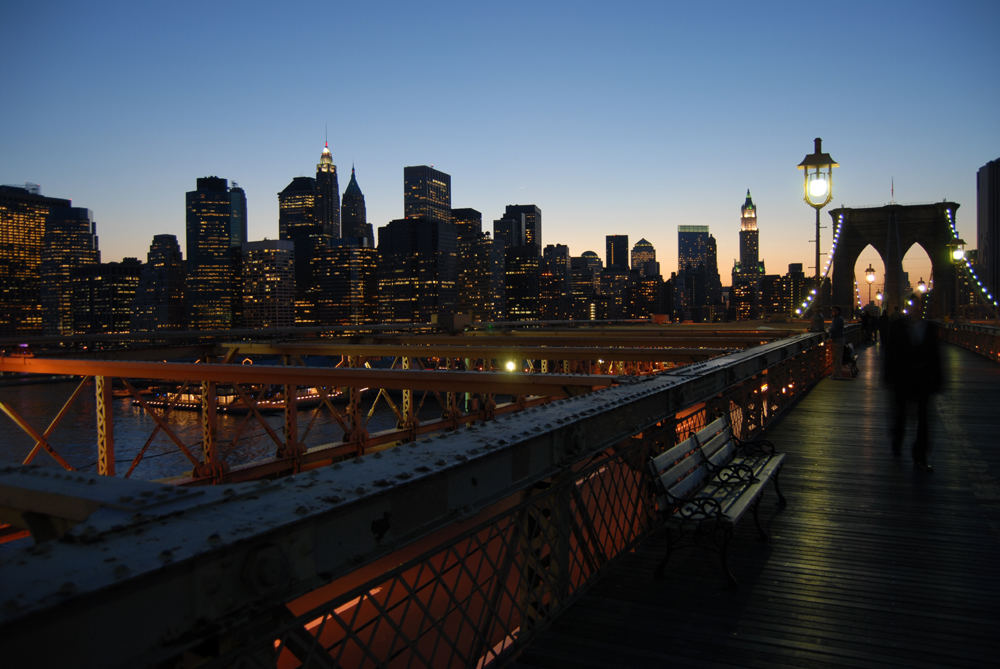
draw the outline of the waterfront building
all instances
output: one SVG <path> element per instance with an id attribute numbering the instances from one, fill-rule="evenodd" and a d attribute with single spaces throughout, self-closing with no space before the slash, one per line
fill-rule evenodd
<path id="1" fill-rule="evenodd" d="M 100 262 L 96 226 L 90 210 L 77 207 L 53 207 L 47 217 L 42 243 L 40 270 L 40 295 L 43 323 L 43 332 L 48 335 L 64 335 L 73 333 L 71 276 L 74 269 L 86 265 L 93 265 Z"/>
<path id="2" fill-rule="evenodd" d="M 360 247 L 374 247 L 374 237 L 372 225 L 367 220 L 365 198 L 358 184 L 354 167 L 352 166 L 351 177 L 343 195 L 341 210 L 341 237 L 350 245 Z"/>
<path id="3" fill-rule="evenodd" d="M 295 305 L 294 243 L 287 240 L 266 240 L 247 242 L 243 247 L 242 277 L 243 293 L 243 326 L 249 328 L 288 328 L 295 324 Z"/>
<path id="4" fill-rule="evenodd" d="M 40 286 L 42 250 L 46 221 L 53 209 L 64 209 L 71 206 L 70 200 L 42 196 L 37 185 L 26 183 L 26 187 L 0 186 L 0 335 L 39 334 L 42 329 L 42 316 Z"/>
<path id="5" fill-rule="evenodd" d="M 136 258 L 125 258 L 120 262 L 113 262 L 82 265 L 73 269 L 71 277 L 73 331 L 77 334 L 121 334 L 131 332 L 134 304 L 142 270 L 142 263 Z"/>
<path id="6" fill-rule="evenodd" d="M 439 315 L 454 312 L 456 299 L 457 269 L 457 250 L 455 227 L 450 221 L 434 216 L 417 215 L 395 220 L 378 229 L 378 267 L 377 274 L 380 320 L 385 323 L 424 323 Z"/>
<path id="7" fill-rule="evenodd" d="M 154 235 L 147 254 L 147 261 L 142 269 L 137 291 L 132 325 L 133 331 L 144 332 L 160 330 L 181 330 L 186 328 L 185 315 L 185 268 L 179 243 L 176 235 L 166 234 Z"/>
<path id="8" fill-rule="evenodd" d="M 245 233 L 245 195 L 237 186 L 235 194 L 231 193 L 226 179 L 215 177 L 197 178 L 197 189 L 186 194 L 186 247 L 188 267 L 186 293 L 188 326 L 193 329 L 228 329 L 238 324 L 241 301 L 239 278 L 239 265 L 241 253 L 240 235 Z M 233 213 L 233 201 L 242 206 L 242 212 Z"/>
<path id="9" fill-rule="evenodd" d="M 322 233 L 338 239 L 341 235 L 341 205 L 336 165 L 333 163 L 332 154 L 326 141 L 321 154 L 320 162 L 316 165 L 314 210 L 314 218 Z"/>
<path id="10" fill-rule="evenodd" d="M 417 217 L 421 216 L 447 222 L 451 221 L 451 176 L 430 166 L 404 166 L 404 218 Z"/>

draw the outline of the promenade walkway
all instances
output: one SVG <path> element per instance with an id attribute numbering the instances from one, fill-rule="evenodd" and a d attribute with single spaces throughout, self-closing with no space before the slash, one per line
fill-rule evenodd
<path id="1" fill-rule="evenodd" d="M 769 545 L 757 541 L 752 520 L 739 526 L 732 548 L 733 571 L 742 584 L 738 590 L 728 590 L 715 558 L 696 548 L 672 555 L 666 578 L 657 581 L 652 574 L 665 546 L 662 538 L 652 538 L 637 551 L 616 561 L 593 587 L 512 663 L 517 667 L 993 667 L 1000 657 L 1000 366 L 948 344 L 942 350 L 948 387 L 932 403 L 932 474 L 915 470 L 908 454 L 892 457 L 886 433 L 887 398 L 879 380 L 879 346 L 860 350 L 860 377 L 851 381 L 823 380 L 765 435 L 789 455 L 781 479 L 789 507 L 777 512 L 774 494 L 769 490 L 760 509 L 772 535 Z"/>

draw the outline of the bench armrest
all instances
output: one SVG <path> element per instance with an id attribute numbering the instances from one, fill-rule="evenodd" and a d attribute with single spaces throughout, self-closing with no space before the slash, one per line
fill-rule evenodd
<path id="1" fill-rule="evenodd" d="M 739 463 L 732 463 L 718 469 L 715 474 L 715 479 L 720 485 L 730 486 L 747 485 L 756 482 L 757 479 L 752 468 L 746 464 L 741 462 Z"/>
<path id="2" fill-rule="evenodd" d="M 764 439 L 750 440 L 745 441 L 734 437 L 734 441 L 738 452 L 742 455 L 767 455 L 772 456 L 776 453 L 776 449 L 773 443 L 769 440 Z"/>

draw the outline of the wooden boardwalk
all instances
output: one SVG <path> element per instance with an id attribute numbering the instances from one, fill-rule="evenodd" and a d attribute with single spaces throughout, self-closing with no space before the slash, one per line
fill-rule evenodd
<path id="1" fill-rule="evenodd" d="M 943 345 L 947 387 L 932 403 L 932 474 L 915 470 L 908 452 L 892 457 L 886 431 L 887 399 L 879 381 L 879 347 L 860 350 L 860 377 L 850 381 L 823 380 L 767 434 L 789 456 L 780 479 L 789 507 L 778 512 L 772 491 L 767 491 L 761 509 L 772 536 L 770 543 L 759 543 L 749 518 L 738 528 L 732 548 L 733 571 L 741 583 L 739 590 L 727 589 L 715 556 L 694 548 L 674 553 L 664 580 L 652 576 L 665 544 L 657 537 L 609 566 L 605 575 L 511 663 L 516 667 L 1000 667 L 1000 366 L 959 348 Z M 916 428 L 909 426 L 907 448 Z"/>

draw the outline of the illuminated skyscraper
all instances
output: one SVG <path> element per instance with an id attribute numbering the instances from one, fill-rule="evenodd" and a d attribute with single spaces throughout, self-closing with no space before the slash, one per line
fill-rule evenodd
<path id="1" fill-rule="evenodd" d="M 628 241 L 628 235 L 606 235 L 606 244 L 605 272 L 618 272 L 627 274 L 629 270 Z"/>
<path id="2" fill-rule="evenodd" d="M 404 217 L 424 216 L 447 222 L 451 219 L 451 176 L 432 167 L 424 165 L 404 167 Z"/>
<path id="3" fill-rule="evenodd" d="M 240 219 L 233 216 L 233 197 L 226 179 L 215 177 L 197 178 L 197 189 L 186 194 L 186 241 L 188 276 L 186 296 L 189 327 L 193 329 L 229 329 L 238 323 L 241 300 L 239 278 L 240 244 L 239 234 Z M 245 212 L 245 197 L 237 188 L 236 201 L 242 203 Z"/>
<path id="4" fill-rule="evenodd" d="M 482 232 L 482 213 L 470 208 L 452 209 L 452 217 L 456 230 L 458 262 L 458 281 L 456 311 L 470 315 L 473 322 L 491 319 L 494 299 L 491 289 L 491 270 L 490 255 L 492 241 L 488 233 Z"/>
<path id="5" fill-rule="evenodd" d="M 286 240 L 264 240 L 245 243 L 243 247 L 242 279 L 243 289 L 243 326 L 250 328 L 290 328 L 295 323 L 294 302 L 295 289 L 294 266 L 294 243 Z"/>
<path id="6" fill-rule="evenodd" d="M 656 256 L 655 249 L 651 243 L 645 239 L 640 239 L 633 247 L 631 253 L 631 267 L 638 272 L 640 277 L 660 276 L 659 264 L 656 261 Z"/>
<path id="7" fill-rule="evenodd" d="M 143 264 L 136 258 L 125 258 L 120 262 L 114 262 L 83 265 L 74 269 L 71 276 L 73 329 L 76 334 L 96 334 L 127 333 L 131 330 L 136 294 Z"/>
<path id="8" fill-rule="evenodd" d="M 495 275 L 500 281 L 495 283 L 494 290 L 498 297 L 497 317 L 507 320 L 538 320 L 540 316 L 538 295 L 539 275 L 541 264 L 541 211 L 535 204 L 523 205 L 508 205 L 501 219 L 494 221 L 494 262 L 498 264 Z"/>
<path id="9" fill-rule="evenodd" d="M 379 302 L 377 270 L 378 252 L 374 247 L 355 245 L 351 239 L 345 237 L 314 259 L 314 283 L 311 289 L 311 300 L 316 306 L 317 320 L 324 325 L 360 325 L 377 323 L 379 316 Z"/>
<path id="10" fill-rule="evenodd" d="M 365 198 L 356 179 L 355 169 L 352 167 L 351 177 L 349 183 L 344 192 L 342 200 L 342 231 L 341 236 L 351 245 L 355 246 L 374 247 L 374 241 L 372 225 L 367 220 Z"/>
<path id="11" fill-rule="evenodd" d="M 423 323 L 438 315 L 454 311 L 456 298 L 457 259 L 455 225 L 436 217 L 416 215 L 395 220 L 378 229 L 378 244 L 379 262 L 377 271 L 379 296 L 380 320 L 385 323 Z"/>
<path id="12" fill-rule="evenodd" d="M 708 226 L 698 225 L 679 225 L 678 230 L 678 248 L 679 268 L 677 279 L 679 284 L 677 288 L 682 302 L 678 307 L 686 312 L 685 317 L 698 321 L 711 319 L 714 315 L 714 311 L 721 302 L 721 281 L 718 273 L 716 240 L 709 232 Z"/>
<path id="13" fill-rule="evenodd" d="M 740 260 L 734 264 L 732 274 L 731 303 L 736 319 L 741 320 L 760 318 L 764 310 L 765 302 L 763 296 L 761 282 L 765 274 L 763 263 L 759 259 L 759 248 L 757 220 L 757 212 L 748 188 L 745 202 L 741 208 L 740 241 Z M 774 300 L 767 300 L 769 305 Z"/>
<path id="14" fill-rule="evenodd" d="M 336 166 L 333 162 L 332 155 L 327 143 L 325 143 L 317 168 L 315 180 L 315 219 L 322 232 L 336 238 L 341 237 L 341 207 Z"/>
<path id="15" fill-rule="evenodd" d="M 73 333 L 71 275 L 76 268 L 87 265 L 95 265 L 100 262 L 96 229 L 90 210 L 76 207 L 54 207 L 48 215 L 43 239 L 40 271 L 41 281 L 40 293 L 43 317 L 44 334 L 54 335 L 69 334 Z"/>
<path id="16" fill-rule="evenodd" d="M 995 298 L 1000 292 L 1000 157 L 983 165 L 977 172 L 977 273 Z"/>
<path id="17" fill-rule="evenodd" d="M 179 243 L 175 235 L 160 234 L 154 236 L 147 254 L 147 261 L 143 267 L 137 292 L 132 327 L 135 332 L 185 329 L 184 289 L 185 271 Z"/>
<path id="18" fill-rule="evenodd" d="M 47 218 L 54 209 L 64 209 L 72 206 L 69 200 L 45 197 L 41 195 L 37 186 L 27 188 L 0 186 L 0 334 L 36 334 L 42 331 L 42 316 L 40 292 L 40 275 L 43 240 Z"/>
<path id="19" fill-rule="evenodd" d="M 543 251 L 538 290 L 540 303 L 539 307 L 541 320 L 568 320 L 571 314 L 570 301 L 572 292 L 571 285 L 571 262 L 568 247 L 562 244 L 550 245 L 545 246 Z"/>

